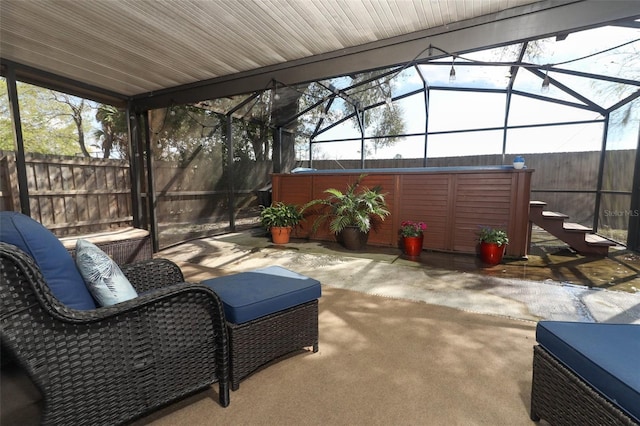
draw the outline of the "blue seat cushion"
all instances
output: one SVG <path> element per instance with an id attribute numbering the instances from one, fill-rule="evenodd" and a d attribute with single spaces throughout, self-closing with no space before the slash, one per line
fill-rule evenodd
<path id="1" fill-rule="evenodd" d="M 29 254 L 38 266 L 52 294 L 62 303 L 70 308 L 81 310 L 95 309 L 96 305 L 81 276 L 72 257 L 57 237 L 50 231 L 42 225 L 28 216 L 18 212 L 2 211 L 0 215 L 0 241 L 14 245 Z"/>
<path id="2" fill-rule="evenodd" d="M 553 321 L 540 321 L 536 329 L 536 339 L 539 344 L 586 382 L 640 422 L 640 325 L 628 324 L 584 323 Z"/>
<path id="3" fill-rule="evenodd" d="M 218 294 L 223 303 L 226 320 L 232 323 L 240 324 L 304 303 L 317 299 L 321 296 L 321 286 L 319 281 L 294 272 L 278 266 L 270 267 L 206 280 L 202 282 Z"/>

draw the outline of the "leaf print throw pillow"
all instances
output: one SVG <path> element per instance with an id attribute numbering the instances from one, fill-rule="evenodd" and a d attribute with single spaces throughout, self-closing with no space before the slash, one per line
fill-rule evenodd
<path id="1" fill-rule="evenodd" d="M 100 306 L 108 306 L 135 298 L 137 294 L 135 290 L 116 263 L 105 253 L 99 248 L 91 242 L 81 239 L 76 241 L 76 264 L 89 290 Z"/>

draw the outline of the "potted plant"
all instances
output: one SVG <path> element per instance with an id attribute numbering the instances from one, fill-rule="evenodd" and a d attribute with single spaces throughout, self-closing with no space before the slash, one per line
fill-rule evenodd
<path id="1" fill-rule="evenodd" d="M 372 225 L 372 219 L 384 220 L 390 213 L 385 202 L 385 195 L 381 191 L 381 186 L 370 188 L 361 185 L 362 180 L 366 175 L 362 174 L 353 184 L 348 185 L 345 192 L 333 188 L 325 189 L 325 193 L 329 194 L 329 198 L 312 200 L 303 206 L 303 213 L 313 207 L 326 207 L 317 211 L 318 215 L 312 227 L 312 232 L 316 232 L 323 222 L 329 221 L 329 229 L 346 248 L 353 250 L 362 249 L 366 244 Z"/>
<path id="2" fill-rule="evenodd" d="M 403 252 L 408 256 L 419 256 L 422 250 L 424 236 L 423 232 L 427 229 L 427 225 L 423 222 L 403 221 L 400 228 L 400 234 L 402 238 L 403 246 Z"/>
<path id="3" fill-rule="evenodd" d="M 303 218 L 303 215 L 298 208 L 294 205 L 281 202 L 277 202 L 268 207 L 263 207 L 260 213 L 260 219 L 261 223 L 267 230 L 271 232 L 273 244 L 285 244 L 289 242 L 291 233 L 294 227 L 298 225 Z"/>
<path id="4" fill-rule="evenodd" d="M 483 262 L 490 265 L 494 265 L 499 264 L 502 260 L 506 246 L 509 241 L 506 231 L 498 228 L 484 227 L 480 231 L 478 237 L 480 244 L 480 257 Z"/>

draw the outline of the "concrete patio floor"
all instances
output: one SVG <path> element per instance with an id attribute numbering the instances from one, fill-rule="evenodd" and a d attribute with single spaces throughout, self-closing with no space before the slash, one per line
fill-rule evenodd
<path id="1" fill-rule="evenodd" d="M 498 321 L 503 317 L 515 319 L 534 335 L 533 324 L 540 319 L 595 322 L 630 323 L 640 324 L 640 257 L 637 253 L 616 249 L 605 259 L 583 257 L 574 253 L 546 233 L 536 232 L 528 260 L 506 259 L 502 264 L 492 267 L 484 267 L 475 256 L 423 251 L 419 259 L 404 258 L 399 249 L 368 246 L 363 252 L 348 251 L 336 243 L 295 239 L 285 246 L 274 246 L 266 233 L 260 228 L 252 228 L 235 233 L 189 241 L 161 251 L 154 256 L 175 260 L 181 267 L 187 280 L 196 282 L 209 278 L 274 265 L 279 265 L 320 280 L 327 297 L 339 288 L 391 298 L 412 300 L 490 316 L 487 321 Z M 2 385 L 2 413 L 0 425 L 37 424 L 39 394 L 25 375 L 17 370 L 3 370 Z M 267 383 L 284 376 L 277 366 L 266 371 L 265 381 L 260 381 L 258 376 L 244 386 L 244 393 L 234 395 L 233 407 L 242 407 L 244 394 L 245 404 L 255 408 L 255 403 L 246 392 L 253 386 L 261 396 Z M 149 419 L 163 420 L 158 424 L 173 424 L 172 407 L 140 422 L 145 425 Z M 381 312 L 381 306 L 370 299 L 359 299 L 368 301 L 357 307 L 372 312 Z M 520 414 L 528 404 L 527 400 L 514 404 L 523 424 L 531 424 L 526 414 Z M 203 398 L 215 405 L 204 410 L 207 416 L 217 408 L 214 398 Z M 428 316 L 439 308 L 427 305 L 421 315 Z M 526 342 L 526 365 L 530 365 L 530 341 Z M 519 374 L 530 378 L 530 371 L 523 367 Z M 527 393 L 530 385 L 527 378 L 521 384 Z M 326 352 L 328 338 L 326 336 L 321 347 Z M 292 364 L 279 364 L 281 368 L 290 369 Z M 474 315 L 474 321 L 483 324 L 480 317 Z"/>
<path id="2" fill-rule="evenodd" d="M 614 248 L 606 258 L 595 258 L 578 255 L 543 231 L 534 231 L 532 247 L 528 259 L 505 259 L 501 265 L 486 267 L 475 256 L 424 251 L 419 258 L 405 258 L 399 249 L 369 246 L 360 252 L 348 251 L 337 243 L 296 239 L 284 246 L 274 246 L 261 228 L 252 228 L 240 232 L 191 241 L 160 251 L 156 256 L 169 258 L 179 263 L 189 281 L 199 281 L 209 277 L 229 274 L 274 265 L 279 265 L 317 279 L 327 286 L 342 288 L 388 297 L 415 300 L 474 312 L 532 321 L 540 319 L 597 322 L 640 323 L 640 257 L 637 253 Z"/>

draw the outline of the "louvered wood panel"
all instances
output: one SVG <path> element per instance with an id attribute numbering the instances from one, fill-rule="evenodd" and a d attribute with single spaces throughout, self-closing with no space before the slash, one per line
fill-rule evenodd
<path id="1" fill-rule="evenodd" d="M 449 205 L 449 191 L 451 179 L 451 175 L 427 175 L 423 174 L 415 175 L 402 175 L 400 190 L 401 198 L 397 228 L 399 229 L 401 222 L 407 220 L 427 223 L 427 229 L 424 234 L 423 248 L 431 249 L 448 249 L 447 238 L 447 231 L 450 222 Z"/>
<path id="2" fill-rule="evenodd" d="M 273 202 L 280 201 L 290 204 L 294 204 L 300 208 L 307 202 L 313 198 L 312 193 L 312 186 L 313 176 L 300 176 L 295 181 L 295 185 L 291 185 L 292 180 L 284 179 L 274 176 L 272 179 L 272 192 Z M 293 231 L 292 236 L 295 238 L 307 237 L 310 232 L 312 223 L 308 220 L 303 220 Z"/>
<path id="3" fill-rule="evenodd" d="M 290 204 L 302 205 L 312 198 L 312 176 L 302 176 L 297 180 L 296 185 L 286 187 L 286 189 L 282 188 L 282 180 L 277 180 L 278 184 L 274 180 L 273 191 L 273 196 L 280 201 Z"/>
<path id="4" fill-rule="evenodd" d="M 456 175 L 455 192 L 456 196 L 454 216 L 456 225 L 454 229 L 453 242 L 453 251 L 468 252 L 474 252 L 477 244 L 477 231 L 483 226 L 500 227 L 508 231 L 509 226 L 511 207 L 511 191 L 512 183 L 511 174 L 497 174 Z"/>
<path id="5" fill-rule="evenodd" d="M 452 168 L 448 170 L 424 171 L 393 169 L 382 172 L 370 172 L 362 183 L 367 186 L 381 185 L 391 214 L 370 236 L 369 245 L 398 247 L 400 241 L 398 233 L 401 221 L 407 220 L 427 222 L 423 248 L 444 251 L 476 253 L 477 233 L 481 226 L 503 227 L 507 231 L 511 240 L 506 252 L 507 256 L 518 257 L 526 256 L 528 244 L 528 215 L 532 169 L 518 170 L 505 168 L 468 170 Z M 273 175 L 274 188 L 277 181 L 281 199 L 289 200 L 307 193 L 299 186 L 307 186 L 311 177 L 311 195 L 308 200 L 326 197 L 325 189 L 334 188 L 344 191 L 349 183 L 354 182 L 362 171 L 352 172 L 337 171 L 333 174 Z M 336 240 L 326 224 L 311 238 L 322 240 Z M 305 230 L 309 229 L 315 217 L 309 216 Z"/>

